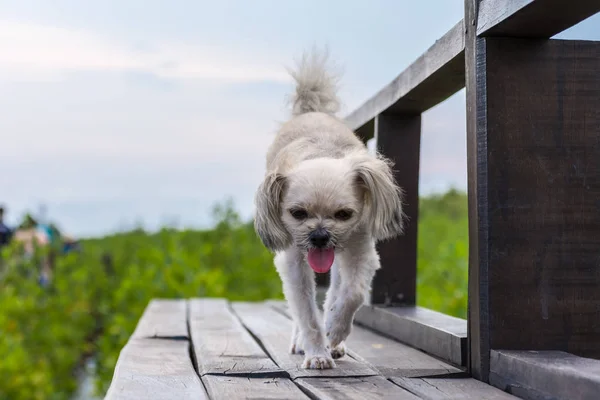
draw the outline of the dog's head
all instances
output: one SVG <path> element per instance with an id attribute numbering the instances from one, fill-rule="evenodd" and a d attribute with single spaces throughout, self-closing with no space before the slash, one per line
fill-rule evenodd
<path id="1" fill-rule="evenodd" d="M 381 156 L 374 156 L 362 152 L 342 159 L 321 158 L 304 161 L 286 175 L 276 173 L 268 174 L 256 193 L 256 205 L 255 228 L 265 246 L 273 251 L 283 250 L 293 245 L 305 250 L 313 248 L 330 248 L 343 249 L 354 231 L 361 229 L 375 240 L 385 240 L 401 233 L 403 225 L 402 192 L 393 179 L 390 162 Z"/>

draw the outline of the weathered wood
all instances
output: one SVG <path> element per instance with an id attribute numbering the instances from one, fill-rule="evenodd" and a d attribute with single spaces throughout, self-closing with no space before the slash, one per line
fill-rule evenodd
<path id="1" fill-rule="evenodd" d="M 573 26 L 600 11 L 600 2 L 593 0 L 566 1 L 562 0 L 481 0 L 478 11 L 477 34 L 481 36 L 492 36 L 549 38 Z"/>
<path id="2" fill-rule="evenodd" d="M 466 365 L 467 327 L 467 321 L 420 307 L 394 307 L 386 308 L 374 306 L 364 306 L 356 313 L 355 322 L 382 333 L 452 363 L 459 365 Z"/>
<path id="3" fill-rule="evenodd" d="M 461 21 L 449 31 L 395 79 L 372 98 L 345 118 L 346 123 L 354 130 L 358 130 L 377 116 L 385 111 L 392 113 L 417 114 L 425 111 L 443 101 L 464 87 L 464 45 L 463 22 Z M 360 135 L 365 140 L 369 140 L 368 133 L 364 132 Z"/>
<path id="4" fill-rule="evenodd" d="M 189 342 L 185 340 L 147 339 L 138 339 L 132 338 L 122 350 L 115 368 L 113 379 L 105 399 L 110 400 L 132 400 L 137 399 L 141 400 L 154 399 L 160 400 L 183 399 L 208 399 L 204 388 L 193 367 L 189 354 Z"/>
<path id="5" fill-rule="evenodd" d="M 477 65 L 478 51 L 477 43 L 484 39 L 478 39 L 476 33 L 476 24 L 480 0 L 465 0 L 465 60 L 466 116 L 468 199 L 469 248 L 468 295 L 468 370 L 475 378 L 486 381 L 489 370 L 489 335 L 487 329 L 481 329 L 488 325 L 488 296 L 486 283 L 488 279 L 487 272 L 487 263 L 482 263 L 487 257 L 487 210 L 485 206 L 487 201 L 487 138 L 485 134 L 478 136 L 478 115 L 484 115 L 486 108 L 485 99 L 477 90 L 479 82 L 485 79 L 485 69 Z"/>
<path id="6" fill-rule="evenodd" d="M 444 375 L 461 372 L 461 369 L 451 365 L 411 347 L 358 325 L 354 325 L 351 333 L 346 342 L 348 355 L 356 359 L 367 363 L 385 377 L 419 377 L 439 375 Z M 284 315 L 289 318 L 289 313 L 285 302 L 270 301 L 269 304 Z"/>
<path id="7" fill-rule="evenodd" d="M 389 377 L 420 377 L 462 372 L 459 368 L 437 359 L 423 352 L 359 326 L 355 325 L 346 343 L 350 355 L 355 358 L 365 360 L 384 376 Z"/>
<path id="8" fill-rule="evenodd" d="M 469 299 L 479 299 L 479 309 L 474 319 L 471 309 L 471 337 L 476 337 L 474 364 L 484 370 L 480 377 L 485 380 L 489 364 L 486 360 L 491 349 L 522 350 L 560 350 L 582 356 L 600 358 L 600 328 L 598 311 L 600 307 L 600 270 L 597 265 L 600 241 L 600 105 L 600 43 L 588 41 L 542 40 L 486 38 L 477 40 L 475 100 L 478 105 L 469 119 L 468 130 L 471 141 L 474 128 L 477 153 L 471 148 L 471 160 L 476 157 L 477 173 L 470 187 L 477 186 L 478 221 L 475 227 L 479 244 L 478 252 L 471 260 L 471 268 L 478 271 L 470 277 Z"/>
<path id="9" fill-rule="evenodd" d="M 257 343 L 232 313 L 225 299 L 189 299 L 189 322 L 193 349 L 199 374 L 203 375 L 208 373 L 233 375 L 237 374 L 254 375 L 270 375 L 283 372 L 264 352 Z"/>
<path id="10" fill-rule="evenodd" d="M 355 134 L 366 144 L 371 139 L 375 137 L 375 118 L 372 119 L 357 129 L 355 130 Z"/>
<path id="11" fill-rule="evenodd" d="M 421 127 L 421 115 L 397 115 L 381 114 L 376 117 L 376 143 L 378 151 L 394 162 L 394 176 L 397 182 L 404 192 L 404 212 L 407 217 L 403 234 L 393 239 L 377 244 L 381 265 L 373 281 L 371 293 L 371 304 L 398 305 L 414 305 L 416 300 L 417 258 L 417 237 L 419 201 L 419 170 Z"/>
<path id="12" fill-rule="evenodd" d="M 567 353 L 554 351 L 491 351 L 490 382 L 499 388 L 514 394 L 521 398 L 534 400 L 543 399 L 570 400 L 597 400 L 600 396 L 600 361 L 576 356 Z"/>
<path id="13" fill-rule="evenodd" d="M 465 374 L 455 374 L 447 377 L 429 378 L 391 378 L 391 381 L 423 399 L 430 400 L 517 400 L 517 398 L 494 387 L 472 378 L 466 377 Z"/>
<path id="14" fill-rule="evenodd" d="M 485 42 L 487 104 L 488 108 L 486 132 L 488 136 L 488 180 L 495 183 L 488 186 L 489 243 L 489 261 L 490 349 L 561 350 L 584 356 L 600 357 L 600 273 L 598 253 L 600 246 L 600 64 L 600 42 L 552 40 L 548 41 L 508 40 L 489 38 Z"/>
<path id="15" fill-rule="evenodd" d="M 420 398 L 380 376 L 373 376 L 371 377 L 359 377 L 335 378 L 331 379 L 325 378 L 306 378 L 298 379 L 294 382 L 299 386 L 314 399 L 325 400 L 376 400 L 380 399 L 399 400 L 416 400 Z"/>
<path id="16" fill-rule="evenodd" d="M 187 324 L 187 305 L 185 300 L 161 299 L 152 299 L 149 303 L 140 319 L 132 337 L 137 338 L 162 338 L 185 339 L 189 338 Z"/>
<path id="17" fill-rule="evenodd" d="M 299 400 L 307 400 L 310 398 L 302 392 L 290 379 L 273 377 L 269 378 L 255 378 L 206 375 L 201 378 L 206 387 L 211 400 L 227 400 L 250 399 L 278 400 L 282 399 Z"/>
<path id="18" fill-rule="evenodd" d="M 314 370 L 301 368 L 304 357 L 303 355 L 294 355 L 289 352 L 291 340 L 292 324 L 290 320 L 264 303 L 248 303 L 236 302 L 232 304 L 234 311 L 248 330 L 260 341 L 262 345 L 279 367 L 285 370 L 294 379 L 301 377 L 321 377 L 370 376 L 377 375 L 377 372 L 365 364 L 348 357 L 336 360 L 337 368 L 322 370 Z"/>

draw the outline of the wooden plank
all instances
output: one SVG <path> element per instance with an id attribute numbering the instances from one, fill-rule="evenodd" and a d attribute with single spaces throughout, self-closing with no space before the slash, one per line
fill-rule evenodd
<path id="1" fill-rule="evenodd" d="M 180 399 L 209 399 L 200 380 L 193 367 L 189 353 L 189 342 L 185 340 L 147 339 L 133 339 L 128 342 L 119 355 L 110 387 L 104 399 L 111 400 L 131 400 L 138 399 L 142 400 L 151 399 L 161 400 Z"/>
<path id="2" fill-rule="evenodd" d="M 187 305 L 185 300 L 163 299 L 152 299 L 149 303 L 140 319 L 132 337 L 137 338 L 158 338 L 189 339 L 187 324 Z"/>
<path id="3" fill-rule="evenodd" d="M 598 253 L 600 244 L 600 41 L 530 40 L 487 38 L 485 42 L 487 108 L 486 125 L 479 128 L 487 135 L 488 223 L 488 282 L 489 300 L 490 349 L 517 350 L 560 350 L 586 357 L 600 358 L 600 273 Z"/>
<path id="4" fill-rule="evenodd" d="M 354 325 L 351 334 L 346 342 L 348 355 L 358 360 L 363 360 L 385 377 L 419 377 L 451 374 L 460 372 L 462 370 L 418 350 L 358 325 Z M 286 302 L 271 301 L 270 305 L 289 318 Z"/>
<path id="5" fill-rule="evenodd" d="M 364 306 L 356 313 L 355 322 L 387 335 L 411 346 L 424 351 L 456 365 L 466 365 L 467 324 L 465 320 L 440 313 L 420 307 L 392 307 L 386 308 L 374 306 Z"/>
<path id="6" fill-rule="evenodd" d="M 430 400 L 518 400 L 516 397 L 487 384 L 472 378 L 466 377 L 465 373 L 442 378 L 391 378 L 391 381 L 423 399 Z"/>
<path id="7" fill-rule="evenodd" d="M 298 379 L 294 382 L 299 386 L 314 399 L 327 400 L 377 400 L 381 399 L 398 400 L 416 400 L 420 398 L 380 376 L 373 376 L 371 377 L 337 378 L 333 379 L 323 378 L 306 378 Z"/>
<path id="8" fill-rule="evenodd" d="M 345 118 L 346 123 L 354 130 L 358 130 L 371 121 L 378 115 L 386 111 L 393 113 L 415 114 L 423 112 L 443 101 L 464 87 L 464 44 L 463 21 L 460 21 L 413 63 L 389 84 L 364 104 Z M 362 132 L 361 137 L 365 140 L 369 140 L 368 133 Z"/>
<path id="9" fill-rule="evenodd" d="M 600 394 L 600 361 L 576 356 L 568 353 L 555 351 L 491 351 L 490 382 L 501 389 L 512 393 L 524 399 L 536 400 L 540 399 L 573 400 L 597 400 Z"/>
<path id="10" fill-rule="evenodd" d="M 310 398 L 302 392 L 290 379 L 273 377 L 269 378 L 254 378 L 226 376 L 205 375 L 201 378 L 205 384 L 211 400 L 227 400 L 248 399 L 281 400 L 279 399 L 302 400 L 307 400 Z"/>
<path id="11" fill-rule="evenodd" d="M 374 367 L 383 375 L 387 377 L 419 377 L 441 375 L 462 372 L 458 368 L 413 348 L 365 328 L 355 325 L 346 343 L 348 347 L 348 354 L 355 358 L 364 360 Z"/>
<path id="12" fill-rule="evenodd" d="M 348 357 L 336 360 L 336 369 L 315 370 L 300 368 L 304 358 L 304 355 L 294 355 L 289 352 L 291 338 L 292 324 L 290 320 L 264 303 L 249 303 L 237 302 L 232 304 L 233 310 L 247 329 L 259 340 L 272 359 L 294 379 L 302 377 L 321 377 L 370 376 L 377 375 L 377 372 L 364 363 L 358 361 Z"/>
<path id="13" fill-rule="evenodd" d="M 487 380 L 490 349 L 523 350 L 561 350 L 581 356 L 600 358 L 600 325 L 597 318 L 600 305 L 600 275 L 598 267 L 598 249 L 600 245 L 600 215 L 599 211 L 600 169 L 600 42 L 582 41 L 484 38 L 477 41 L 475 52 L 475 88 L 467 81 L 467 101 L 477 104 L 467 122 L 471 164 L 475 164 L 476 172 L 469 179 L 469 190 L 476 186 L 477 219 L 470 215 L 479 246 L 471 249 L 469 288 L 473 368 L 475 377 Z M 473 310 L 473 301 L 479 309 Z"/>
<path id="14" fill-rule="evenodd" d="M 468 369 L 471 375 L 477 379 L 487 381 L 489 369 L 489 333 L 487 329 L 489 314 L 488 308 L 487 275 L 487 205 L 487 136 L 483 133 L 478 135 L 478 121 L 485 116 L 486 109 L 484 85 L 485 77 L 485 64 L 478 64 L 478 60 L 484 60 L 485 56 L 480 54 L 482 39 L 477 39 L 476 28 L 479 0 L 465 0 L 465 63 L 467 160 L 469 240 L 468 303 Z"/>
<path id="15" fill-rule="evenodd" d="M 407 216 L 403 234 L 393 239 L 378 243 L 377 247 L 380 258 L 381 268 L 376 272 L 371 289 L 371 304 L 396 305 L 415 305 L 416 299 L 418 217 L 419 215 L 419 174 L 421 123 L 421 115 L 399 115 L 381 114 L 376 117 L 376 144 L 378 151 L 394 162 L 394 178 L 404 192 L 404 212 Z"/>
<path id="16" fill-rule="evenodd" d="M 481 36 L 549 38 L 575 25 L 600 11 L 600 3 L 596 0 L 580 0 L 572 2 L 561 0 L 480 0 L 477 22 L 477 34 Z"/>
<path id="17" fill-rule="evenodd" d="M 193 349 L 199 374 L 220 374 L 235 375 L 235 374 L 272 376 L 283 372 L 264 352 L 233 314 L 230 310 L 227 301 L 223 299 L 212 299 L 206 298 L 188 300 L 190 309 L 189 320 Z"/>

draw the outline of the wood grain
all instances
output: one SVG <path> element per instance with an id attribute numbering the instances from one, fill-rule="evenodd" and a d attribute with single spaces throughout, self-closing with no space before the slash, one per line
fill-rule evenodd
<path id="1" fill-rule="evenodd" d="M 189 342 L 185 340 L 151 339 L 138 339 L 132 338 L 122 350 L 115 368 L 113 379 L 105 399 L 110 400 L 132 400 L 137 399 L 141 400 L 154 399 L 158 400 L 185 399 L 208 399 L 204 388 L 193 367 L 189 354 Z"/>
<path id="2" fill-rule="evenodd" d="M 451 374 L 463 371 L 458 368 L 404 344 L 358 325 L 354 325 L 351 333 L 346 342 L 347 346 L 347 353 L 352 357 L 367 363 L 385 377 L 419 377 Z M 268 304 L 289 318 L 289 313 L 285 302 L 269 301 Z"/>
<path id="3" fill-rule="evenodd" d="M 290 379 L 273 377 L 269 378 L 257 378 L 205 375 L 201 378 L 205 384 L 211 400 L 231 400 L 246 399 L 277 400 L 283 399 L 298 400 L 307 400 L 310 398 L 302 392 Z"/>
<path id="4" fill-rule="evenodd" d="M 464 44 L 463 21 L 460 21 L 421 56 L 389 84 L 381 90 L 364 104 L 345 118 L 346 123 L 354 130 L 359 130 L 371 121 L 378 115 L 386 111 L 390 113 L 417 114 L 425 111 L 443 101 L 464 87 Z M 369 139 L 367 131 L 359 134 L 364 141 Z"/>
<path id="5" fill-rule="evenodd" d="M 359 326 L 354 326 L 352 331 L 346 343 L 349 349 L 349 354 L 358 359 L 363 359 L 379 371 L 384 377 L 416 377 L 443 375 L 461 372 L 459 368 L 433 357 L 418 350 Z"/>
<path id="6" fill-rule="evenodd" d="M 580 0 L 572 2 L 561 0 L 481 0 L 478 11 L 477 34 L 481 36 L 545 38 L 549 38 L 575 25 L 600 11 L 600 3 L 596 0 Z"/>
<path id="7" fill-rule="evenodd" d="M 600 241 L 600 76 L 600 42 L 583 41 L 485 38 L 477 40 L 473 52 L 475 71 L 467 73 L 467 103 L 476 106 L 468 109 L 468 132 L 470 169 L 469 190 L 475 189 L 471 195 L 470 233 L 476 236 L 470 244 L 470 274 L 469 278 L 471 357 L 473 375 L 486 381 L 490 350 L 560 350 L 586 357 L 600 358 L 600 328 L 598 311 L 600 307 L 600 270 L 598 260 Z M 471 45 L 467 44 L 467 59 L 471 56 Z"/>
<path id="8" fill-rule="evenodd" d="M 409 345 L 441 358 L 446 361 L 459 365 L 466 365 L 467 327 L 467 321 L 420 307 L 392 307 L 364 306 L 356 313 L 355 322 L 382 333 Z"/>
<path id="9" fill-rule="evenodd" d="M 600 393 L 600 361 L 576 356 L 564 352 L 552 351 L 492 351 L 490 366 L 490 382 L 502 390 L 508 391 L 524 399 L 536 400 L 541 399 L 574 400 L 597 400 Z"/>
<path id="10" fill-rule="evenodd" d="M 419 204 L 419 173 L 421 126 L 421 115 L 380 114 L 376 118 L 376 144 L 378 151 L 394 162 L 394 178 L 404 192 L 404 212 L 406 216 L 404 233 L 396 238 L 384 242 L 378 243 L 377 248 L 380 257 L 381 267 L 376 273 L 372 284 L 371 297 L 371 304 L 398 305 L 414 305 L 416 301 L 417 257 L 417 247 Z"/>
<path id="11" fill-rule="evenodd" d="M 488 206 L 488 282 L 489 298 L 490 349 L 521 350 L 560 350 L 587 357 L 600 358 L 600 75 L 600 41 L 530 40 L 487 38 L 485 42 L 487 107 L 486 124 L 480 128 L 487 136 Z"/>
<path id="12" fill-rule="evenodd" d="M 314 399 L 327 400 L 416 400 L 420 398 L 380 376 L 373 376 L 371 377 L 359 377 L 355 378 L 351 377 L 330 379 L 332 378 L 304 378 L 298 379 L 294 382 L 299 386 Z"/>
<path id="13" fill-rule="evenodd" d="M 481 0 L 465 0 L 465 65 L 467 158 L 469 243 L 468 300 L 468 371 L 477 379 L 487 381 L 489 370 L 489 333 L 487 329 L 489 314 L 488 306 L 487 275 L 487 245 L 488 240 L 487 221 L 487 134 L 478 134 L 478 121 L 485 123 L 486 99 L 482 84 L 485 80 L 485 65 L 478 62 L 486 55 L 478 54 L 484 49 L 481 45 L 484 39 L 478 39 L 476 33 L 478 9 Z"/>
<path id="14" fill-rule="evenodd" d="M 259 340 L 272 359 L 294 379 L 302 377 L 320 377 L 369 376 L 377 375 L 377 372 L 364 363 L 355 360 L 349 357 L 345 357 L 336 361 L 337 367 L 332 369 L 320 370 L 315 370 L 300 368 L 304 358 L 304 355 L 293 355 L 289 353 L 292 326 L 291 321 L 265 303 L 250 303 L 236 302 L 231 304 L 234 311 L 248 330 Z"/>
<path id="15" fill-rule="evenodd" d="M 220 374 L 271 375 L 283 372 L 264 352 L 257 343 L 232 313 L 225 299 L 189 299 L 189 320 L 193 351 L 195 355 L 198 371 L 201 375 L 208 374 Z"/>
<path id="16" fill-rule="evenodd" d="M 441 378 L 391 378 L 391 381 L 423 399 L 431 400 L 517 400 L 518 398 L 503 391 L 475 379 L 467 377 L 463 374 L 456 374 L 458 375 Z"/>
<path id="17" fill-rule="evenodd" d="M 152 299 L 149 303 L 140 319 L 132 337 L 137 338 L 172 338 L 189 339 L 186 316 L 187 305 L 185 300 L 162 299 Z"/>

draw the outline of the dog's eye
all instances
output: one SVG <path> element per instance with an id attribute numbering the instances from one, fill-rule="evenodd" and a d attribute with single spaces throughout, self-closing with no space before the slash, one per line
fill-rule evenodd
<path id="1" fill-rule="evenodd" d="M 294 209 L 290 210 L 290 213 L 295 219 L 300 220 L 306 219 L 308 216 L 308 214 L 306 210 L 302 209 Z"/>
<path id="2" fill-rule="evenodd" d="M 336 212 L 334 216 L 337 219 L 342 220 L 344 221 L 350 219 L 352 216 L 352 211 L 348 210 L 340 210 Z"/>

